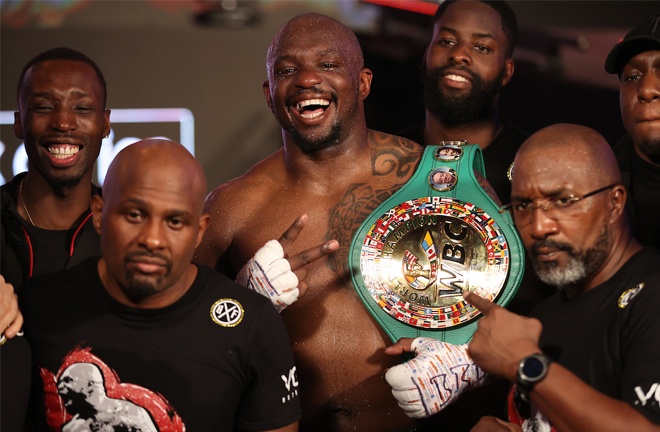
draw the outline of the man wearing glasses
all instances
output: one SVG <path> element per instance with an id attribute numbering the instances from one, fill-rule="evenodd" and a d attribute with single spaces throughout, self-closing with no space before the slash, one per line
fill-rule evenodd
<path id="1" fill-rule="evenodd" d="M 594 249 L 581 253 L 563 244 L 559 244 L 553 240 L 549 240 L 544 243 L 534 243 L 528 251 L 532 258 L 532 264 L 539 279 L 551 286 L 558 287 L 573 283 L 586 276 L 589 272 L 597 270 L 600 264 L 599 258 L 603 255 L 597 253 L 600 249 L 608 247 L 603 238 L 599 237 Z M 574 204 L 582 200 L 600 193 L 611 190 L 616 187 L 621 187 L 617 182 L 576 197 L 573 193 L 567 195 L 563 192 L 552 193 L 544 199 L 539 200 L 536 204 L 531 200 L 515 200 L 501 208 L 500 212 L 511 211 L 513 215 L 518 230 L 526 229 L 531 224 L 537 209 L 542 211 L 549 220 L 559 221 L 572 218 L 580 212 L 580 206 Z M 556 249 L 564 251 L 571 259 L 566 262 L 565 268 L 561 268 L 555 264 L 544 265 L 547 261 L 541 258 L 544 254 L 543 249 L 552 252 Z M 607 233 L 603 231 L 601 235 Z"/>
<path id="2" fill-rule="evenodd" d="M 494 418 L 483 418 L 472 431 L 548 430 L 599 431 L 620 430 L 657 431 L 660 420 L 660 345 L 657 340 L 660 330 L 660 253 L 653 248 L 644 248 L 633 238 L 625 208 L 627 193 L 621 182 L 618 165 L 608 143 L 597 132 L 581 126 L 561 124 L 542 129 L 527 140 L 516 154 L 512 185 L 512 202 L 502 208 L 511 212 L 535 271 L 542 281 L 557 288 L 557 293 L 536 307 L 529 318 L 516 315 L 471 293 L 464 293 L 465 299 L 481 310 L 484 316 L 469 346 L 469 352 L 475 363 L 488 373 L 506 378 L 515 384 L 508 401 L 510 424 Z"/>

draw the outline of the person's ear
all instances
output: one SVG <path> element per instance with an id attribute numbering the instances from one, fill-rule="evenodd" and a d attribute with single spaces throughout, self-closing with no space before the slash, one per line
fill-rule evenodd
<path id="1" fill-rule="evenodd" d="M 623 185 L 615 185 L 610 191 L 611 209 L 612 221 L 618 219 L 624 211 L 627 199 L 627 191 Z"/>
<path id="2" fill-rule="evenodd" d="M 504 73 L 501 82 L 502 86 L 506 86 L 513 76 L 515 68 L 513 59 L 511 58 L 507 58 L 506 60 L 505 58 L 504 69 Z"/>
<path id="3" fill-rule="evenodd" d="M 110 133 L 111 127 L 110 118 L 111 110 L 109 109 L 105 109 L 104 112 L 104 118 L 103 135 L 104 137 L 108 137 Z"/>
<path id="4" fill-rule="evenodd" d="M 99 195 L 94 195 L 90 204 L 90 208 L 92 212 L 93 221 L 93 225 L 96 231 L 100 234 L 101 232 L 101 227 L 103 204 L 104 206 L 103 198 Z"/>
<path id="5" fill-rule="evenodd" d="M 23 133 L 21 120 L 19 111 L 15 111 L 14 114 L 14 123 L 13 127 L 15 136 L 19 139 L 23 140 Z"/>
<path id="6" fill-rule="evenodd" d="M 205 213 L 200 216 L 198 223 L 199 223 L 199 230 L 196 241 L 195 245 L 195 249 L 197 249 L 198 248 L 207 229 L 209 225 L 210 221 L 210 215 L 206 213 Z"/>
<path id="7" fill-rule="evenodd" d="M 371 85 L 373 74 L 371 70 L 367 68 L 363 68 L 360 74 L 359 91 L 360 96 L 360 100 L 365 100 L 370 92 Z"/>
<path id="8" fill-rule="evenodd" d="M 262 85 L 262 89 L 266 100 L 267 105 L 271 112 L 275 112 L 271 95 L 269 81 L 265 80 Z"/>

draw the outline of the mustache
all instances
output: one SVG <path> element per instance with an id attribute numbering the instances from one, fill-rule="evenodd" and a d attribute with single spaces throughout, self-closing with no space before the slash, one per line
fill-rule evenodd
<path id="1" fill-rule="evenodd" d="M 155 259 L 161 260 L 164 264 L 168 271 L 172 268 L 173 264 L 171 259 L 168 257 L 158 253 L 153 253 L 146 251 L 136 251 L 138 252 L 133 252 L 126 255 L 123 262 L 127 263 L 137 257 L 144 257 L 152 259 L 157 258 Z"/>
<path id="2" fill-rule="evenodd" d="M 530 254 L 535 257 L 539 255 L 538 249 L 542 248 L 550 248 L 566 252 L 574 256 L 574 249 L 570 245 L 560 242 L 553 240 L 546 239 L 548 240 L 538 240 L 534 242 L 529 250 Z"/>
<path id="3" fill-rule="evenodd" d="M 436 68 L 428 72 L 428 75 L 434 79 L 434 80 L 439 78 L 445 74 L 449 70 L 456 71 L 460 71 L 470 76 L 473 81 L 482 79 L 474 72 L 467 68 L 463 66 L 451 64 L 447 64 L 447 65 Z"/>
<path id="4" fill-rule="evenodd" d="M 302 95 L 309 94 L 316 96 L 326 96 L 334 102 L 337 102 L 337 98 L 336 94 L 323 90 L 315 86 L 298 90 L 293 94 L 286 97 L 285 102 L 287 106 L 293 106 L 293 100 Z"/>
<path id="5" fill-rule="evenodd" d="M 68 132 L 57 132 L 47 133 L 40 135 L 37 139 L 38 144 L 43 145 L 47 142 L 51 140 L 71 140 L 76 141 L 86 146 L 91 140 L 89 136 L 75 132 Z"/>
<path id="6" fill-rule="evenodd" d="M 67 133 L 61 132 L 56 132 L 51 134 L 45 135 L 49 137 L 60 138 L 75 138 L 78 136 L 70 132 L 65 132 Z"/>

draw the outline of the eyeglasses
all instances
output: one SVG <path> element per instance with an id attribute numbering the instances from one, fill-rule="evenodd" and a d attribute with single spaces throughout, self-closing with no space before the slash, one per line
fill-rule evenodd
<path id="1" fill-rule="evenodd" d="M 515 201 L 500 208 L 499 213 L 503 213 L 510 210 L 512 211 L 514 219 L 517 225 L 525 225 L 530 223 L 533 212 L 537 209 L 541 209 L 548 218 L 555 220 L 564 219 L 571 216 L 574 209 L 574 204 L 589 197 L 608 190 L 619 184 L 612 184 L 607 186 L 579 196 L 570 195 L 566 196 L 561 195 L 548 197 L 538 204 L 535 204 L 531 201 Z"/>

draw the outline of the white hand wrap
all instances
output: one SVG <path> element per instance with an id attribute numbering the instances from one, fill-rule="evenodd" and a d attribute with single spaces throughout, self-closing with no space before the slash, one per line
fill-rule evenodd
<path id="1" fill-rule="evenodd" d="M 487 374 L 478 367 L 470 358 L 467 351 L 468 345 L 455 345 L 429 338 L 415 338 L 412 343 L 412 351 L 416 354 L 415 358 L 389 369 L 384 377 L 392 388 L 392 392 L 399 405 L 409 418 L 425 418 L 437 413 L 453 402 L 467 389 L 478 387 L 485 382 Z"/>
<path id="2" fill-rule="evenodd" d="M 279 312 L 297 300 L 299 293 L 297 276 L 292 271 L 289 263 L 284 257 L 284 252 L 280 243 L 276 240 L 270 240 L 245 264 L 237 276 L 236 282 L 269 298 Z"/>

